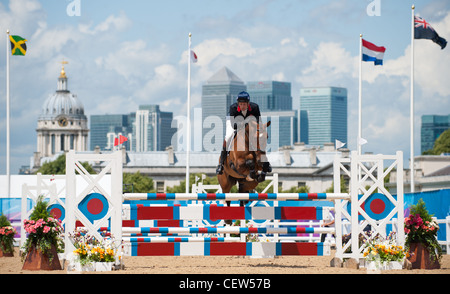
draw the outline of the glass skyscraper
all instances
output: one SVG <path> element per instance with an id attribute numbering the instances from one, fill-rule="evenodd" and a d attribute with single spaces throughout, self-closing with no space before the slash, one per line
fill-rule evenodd
<path id="1" fill-rule="evenodd" d="M 312 88 L 302 88 L 300 91 L 299 109 L 296 109 L 299 115 L 298 126 L 300 140 L 306 144 L 310 145 L 323 146 L 324 143 L 334 143 L 336 139 L 342 142 L 347 142 L 347 89 L 336 87 L 316 87 Z"/>
<path id="2" fill-rule="evenodd" d="M 422 115 L 421 134 L 421 153 L 422 153 L 433 148 L 435 140 L 445 131 L 450 128 L 450 115 Z"/>
<path id="3" fill-rule="evenodd" d="M 176 129 L 171 127 L 173 116 L 173 112 L 164 112 L 160 111 L 159 105 L 141 105 L 136 113 L 136 117 L 133 132 L 133 140 L 136 152 L 157 151 L 164 151 L 166 147 L 170 146 L 172 138 L 176 131 Z"/>
<path id="4" fill-rule="evenodd" d="M 94 150 L 96 146 L 99 146 L 101 150 L 111 150 L 115 135 L 120 134 L 127 137 L 132 133 L 132 127 L 134 120 L 135 114 L 133 113 L 128 115 L 118 114 L 92 115 L 90 117 L 90 150 Z M 131 143 L 127 141 L 123 145 L 128 150 L 130 150 Z"/>
<path id="5" fill-rule="evenodd" d="M 212 125 L 210 129 L 204 125 L 207 121 L 207 117 L 216 116 L 215 120 L 216 122 L 218 117 L 222 123 L 222 134 L 216 134 L 216 140 L 220 140 L 219 144 L 216 144 L 221 151 L 222 146 L 222 142 L 225 135 L 225 123 L 229 108 L 236 100 L 237 95 L 242 91 L 246 91 L 247 88 L 243 81 L 230 70 L 226 67 L 223 67 L 202 85 L 202 97 L 201 101 L 202 113 L 202 138 L 204 138 L 207 133 L 214 129 L 217 130 L 218 126 Z"/>
<path id="6" fill-rule="evenodd" d="M 291 83 L 287 82 L 269 81 L 257 81 L 253 82 L 247 82 L 247 91 L 250 96 L 250 100 L 258 104 L 261 112 L 268 111 L 292 110 Z"/>

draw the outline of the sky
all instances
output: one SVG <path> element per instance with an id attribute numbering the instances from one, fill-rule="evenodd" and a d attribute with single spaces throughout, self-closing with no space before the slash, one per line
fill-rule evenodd
<path id="1" fill-rule="evenodd" d="M 125 114 L 135 111 L 141 104 L 159 104 L 162 111 L 172 111 L 175 116 L 187 114 L 188 34 L 192 33 L 192 48 L 198 57 L 198 62 L 191 67 L 191 109 L 200 107 L 202 84 L 225 65 L 245 82 L 263 80 L 291 82 L 293 98 L 298 98 L 302 87 L 334 86 L 348 88 L 348 148 L 356 151 L 358 123 L 359 34 L 369 42 L 386 47 L 383 67 L 364 62 L 362 69 L 362 137 L 369 142 L 362 146 L 362 151 L 385 154 L 403 151 L 405 167 L 409 166 L 410 140 L 411 5 L 416 5 L 415 14 L 424 18 L 444 38 L 450 41 L 450 1 L 423 0 L 408 1 L 388 0 L 226 0 L 168 0 L 164 1 L 144 0 L 0 0 L 0 55 L 0 174 L 6 174 L 6 47 L 6 30 L 27 39 L 27 56 L 10 56 L 11 141 L 11 174 L 17 174 L 21 165 L 29 165 L 37 144 L 36 134 L 37 122 L 44 101 L 55 92 L 63 58 L 70 63 L 65 66 L 69 90 L 81 100 L 87 116 L 99 114 Z M 450 48 L 442 49 L 430 40 L 415 40 L 414 45 L 415 70 L 414 121 L 414 156 L 420 155 L 420 132 L 421 116 L 427 114 L 450 115 Z"/>

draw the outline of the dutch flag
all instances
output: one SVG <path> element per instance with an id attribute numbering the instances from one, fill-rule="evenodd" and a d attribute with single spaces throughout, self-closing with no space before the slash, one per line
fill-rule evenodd
<path id="1" fill-rule="evenodd" d="M 375 66 L 376 65 L 382 65 L 383 63 L 383 59 L 386 48 L 377 46 L 363 39 L 362 40 L 362 61 L 364 61 L 368 62 L 373 61 Z"/>

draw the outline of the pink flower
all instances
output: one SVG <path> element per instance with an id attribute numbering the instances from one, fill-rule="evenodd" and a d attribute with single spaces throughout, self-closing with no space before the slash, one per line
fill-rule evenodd
<path id="1" fill-rule="evenodd" d="M 46 233 L 48 233 L 50 231 L 51 227 L 47 226 L 44 226 L 43 232 Z"/>

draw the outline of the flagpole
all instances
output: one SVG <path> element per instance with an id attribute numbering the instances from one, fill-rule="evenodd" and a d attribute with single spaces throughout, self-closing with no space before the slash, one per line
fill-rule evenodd
<path id="1" fill-rule="evenodd" d="M 362 34 L 360 34 L 360 44 L 359 65 L 359 84 L 358 113 L 358 130 L 357 147 L 358 155 L 361 155 L 361 146 L 360 141 L 362 137 Z"/>
<path id="2" fill-rule="evenodd" d="M 186 179 L 185 192 L 189 194 L 189 190 L 190 182 L 189 184 L 190 162 L 190 97 L 191 75 L 191 38 L 192 34 L 190 32 L 189 35 L 189 44 L 188 57 L 189 55 L 188 62 L 188 91 L 187 112 L 187 135 L 186 142 L 187 140 L 186 151 Z"/>
<path id="3" fill-rule="evenodd" d="M 8 48 L 9 44 L 9 30 L 7 30 L 6 33 L 7 34 L 6 41 L 6 129 L 7 127 L 6 134 L 6 164 L 7 186 L 7 197 L 10 197 L 10 90 L 9 61 L 10 57 L 9 56 L 9 52 Z"/>
<path id="4" fill-rule="evenodd" d="M 411 79 L 410 102 L 410 167 L 411 189 L 410 187 L 411 193 L 415 193 L 414 170 L 414 10 L 416 6 L 412 5 L 412 9 L 411 32 Z"/>

